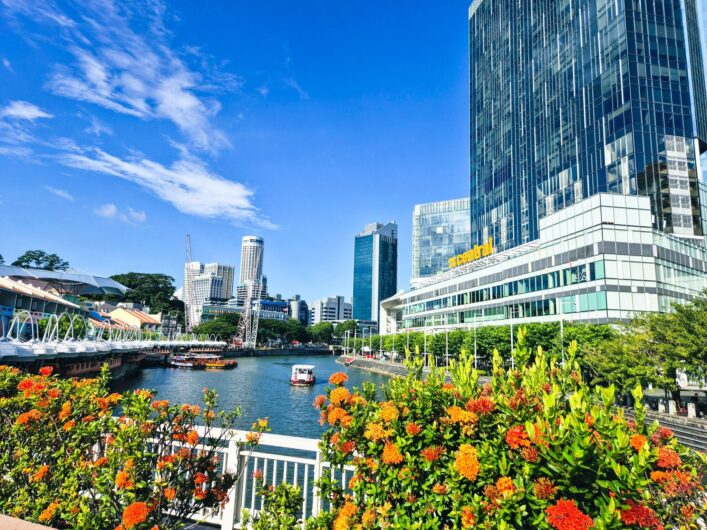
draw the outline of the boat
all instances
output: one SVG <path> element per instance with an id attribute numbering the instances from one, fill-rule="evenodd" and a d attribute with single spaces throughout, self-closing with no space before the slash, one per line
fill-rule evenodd
<path id="1" fill-rule="evenodd" d="M 343 360 L 343 364 L 346 366 L 349 366 L 354 362 L 355 358 L 353 357 L 348 357 Z"/>
<path id="2" fill-rule="evenodd" d="M 290 384 L 294 386 L 307 386 L 315 384 L 316 379 L 314 375 L 314 365 L 298 365 L 293 366 L 290 380 Z"/>
<path id="3" fill-rule="evenodd" d="M 171 366 L 179 368 L 196 369 L 202 368 L 200 364 L 195 362 L 194 357 L 189 355 L 174 355 L 174 354 L 170 356 L 168 363 Z"/>
<path id="4" fill-rule="evenodd" d="M 195 364 L 198 364 L 202 367 L 208 370 L 219 370 L 235 368 L 238 364 L 236 360 L 225 360 L 222 356 L 213 354 L 198 354 L 193 356 Z"/>

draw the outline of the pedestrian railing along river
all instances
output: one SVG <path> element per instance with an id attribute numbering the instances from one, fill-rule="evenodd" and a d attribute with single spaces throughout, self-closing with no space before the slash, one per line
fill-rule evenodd
<path id="1" fill-rule="evenodd" d="M 230 492 L 226 506 L 217 513 L 209 511 L 193 515 L 192 520 L 218 525 L 223 530 L 241 528 L 241 519 L 243 508 L 255 514 L 263 508 L 263 500 L 258 493 L 258 486 L 254 477 L 256 471 L 262 472 L 264 485 L 276 486 L 283 483 L 288 483 L 300 487 L 303 499 L 298 518 L 303 521 L 329 507 L 327 500 L 320 497 L 316 482 L 325 472 L 340 481 L 345 490 L 354 473 L 353 468 L 347 468 L 342 471 L 336 470 L 328 462 L 323 461 L 318 439 L 314 439 L 265 433 L 261 435 L 258 446 L 252 451 L 243 448 L 248 431 L 234 430 L 227 446 L 218 449 L 221 456 L 221 471 L 241 474 L 239 480 Z M 212 428 L 210 434 L 216 438 L 219 434 L 218 429 Z M 203 434 L 203 428 L 197 428 L 198 433 Z"/>

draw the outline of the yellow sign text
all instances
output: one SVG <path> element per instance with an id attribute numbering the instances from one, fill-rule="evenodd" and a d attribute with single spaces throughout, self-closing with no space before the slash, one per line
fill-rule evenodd
<path id="1" fill-rule="evenodd" d="M 493 243 L 493 238 L 489 237 L 486 243 L 480 245 L 476 245 L 471 249 L 461 254 L 451 257 L 448 261 L 450 269 L 478 260 L 483 257 L 486 257 L 492 254 L 494 250 Z"/>

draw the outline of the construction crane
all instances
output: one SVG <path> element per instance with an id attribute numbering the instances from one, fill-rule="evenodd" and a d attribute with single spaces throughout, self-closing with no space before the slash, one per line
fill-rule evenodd
<path id="1" fill-rule="evenodd" d="M 184 283 L 182 293 L 182 297 L 185 309 L 185 329 L 188 333 L 194 326 L 198 324 L 197 320 L 196 309 L 194 301 L 193 282 L 193 269 L 191 265 L 192 259 L 191 250 L 190 235 L 186 233 L 185 238 L 186 256 L 184 276 Z"/>

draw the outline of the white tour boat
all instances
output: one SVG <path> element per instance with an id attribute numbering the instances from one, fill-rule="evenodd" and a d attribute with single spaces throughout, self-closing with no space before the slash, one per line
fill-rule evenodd
<path id="1" fill-rule="evenodd" d="M 290 381 L 291 385 L 296 386 L 308 386 L 314 384 L 316 379 L 314 375 L 314 365 L 294 365 L 292 368 L 292 373 Z"/>

